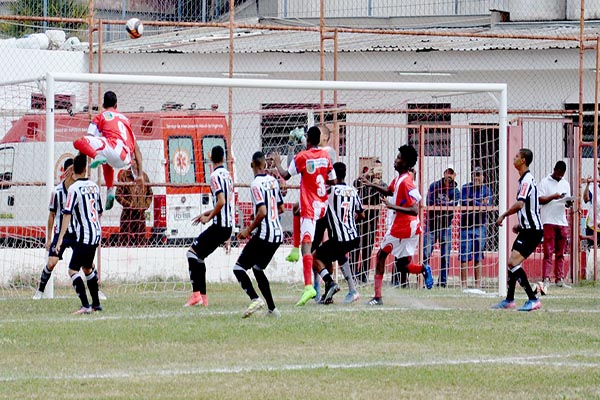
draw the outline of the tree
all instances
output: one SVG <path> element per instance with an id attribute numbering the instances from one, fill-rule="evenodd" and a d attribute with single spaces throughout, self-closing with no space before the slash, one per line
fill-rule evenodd
<path id="1" fill-rule="evenodd" d="M 75 18 L 87 18 L 88 14 L 87 2 L 83 2 L 76 0 L 18 0 L 8 5 L 11 15 L 20 16 L 44 16 L 44 3 L 47 3 L 47 16 L 52 17 Z M 20 37 L 27 34 L 37 32 L 42 24 L 41 22 L 28 20 L 25 18 L 17 23 L 4 23 L 0 25 L 0 30 L 3 34 L 14 37 Z M 79 23 L 71 22 L 63 22 L 59 23 L 49 23 L 48 26 L 54 29 L 75 30 L 87 29 L 87 24 L 84 22 Z"/>

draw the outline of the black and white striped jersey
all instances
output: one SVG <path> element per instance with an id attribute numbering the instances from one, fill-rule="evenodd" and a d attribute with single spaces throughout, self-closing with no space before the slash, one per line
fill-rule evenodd
<path id="1" fill-rule="evenodd" d="M 328 199 L 328 205 L 329 211 L 327 215 L 329 226 L 331 230 L 332 239 L 342 242 L 352 241 L 358 237 L 358 233 L 355 221 L 355 214 L 363 211 L 362 203 L 358 195 L 358 191 L 353 187 L 349 186 L 345 184 L 337 184 L 331 187 L 331 192 Z"/>
<path id="2" fill-rule="evenodd" d="M 54 213 L 55 217 L 53 227 L 53 236 L 57 235 L 60 233 L 62 222 L 62 211 L 66 203 L 68 194 L 68 190 L 65 186 L 64 180 L 56 186 L 53 191 L 51 196 L 48 210 Z M 69 233 L 73 233 L 73 223 L 71 223 L 67 231 Z"/>
<path id="3" fill-rule="evenodd" d="M 103 211 L 99 188 L 96 183 L 86 178 L 77 180 L 69 187 L 67 200 L 62 211 L 63 214 L 71 214 L 73 227 L 78 241 L 80 243 L 91 245 L 99 244 L 101 237 L 101 232 L 100 217 Z"/>
<path id="4" fill-rule="evenodd" d="M 229 171 L 224 166 L 220 166 L 215 168 L 210 177 L 211 187 L 211 191 L 213 195 L 213 201 L 216 205 L 219 193 L 223 193 L 225 198 L 225 204 L 217 215 L 213 219 L 213 223 L 223 227 L 227 227 L 232 228 L 234 225 L 234 220 L 235 216 L 233 182 Z"/>
<path id="5" fill-rule="evenodd" d="M 535 179 L 530 171 L 528 170 L 519 178 L 519 189 L 517 195 L 517 201 L 523 201 L 525 204 L 518 212 L 519 227 L 523 229 L 542 230 L 543 228 L 541 221 L 539 200 L 537 187 Z"/>
<path id="6" fill-rule="evenodd" d="M 270 175 L 264 174 L 255 176 L 251 184 L 251 193 L 253 208 L 255 215 L 259 207 L 264 205 L 266 208 L 266 216 L 262 220 L 255 233 L 261 239 L 271 243 L 281 243 L 283 239 L 283 232 L 279 217 L 278 206 L 283 204 L 283 199 L 277 179 Z"/>

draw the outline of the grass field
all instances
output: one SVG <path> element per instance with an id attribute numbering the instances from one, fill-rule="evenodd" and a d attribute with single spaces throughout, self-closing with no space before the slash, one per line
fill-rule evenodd
<path id="1" fill-rule="evenodd" d="M 283 318 L 276 320 L 257 315 L 245 320 L 239 317 L 248 303 L 246 295 L 235 285 L 209 285 L 210 308 L 183 308 L 188 292 L 122 293 L 106 288 L 105 312 L 81 316 L 69 315 L 79 304 L 71 290 L 57 289 L 57 299 L 34 301 L 22 297 L 0 300 L 0 399 L 292 399 L 429 399 L 446 398 L 479 399 L 515 398 L 587 399 L 600 397 L 600 299 L 598 286 L 553 290 L 543 300 L 543 310 L 531 313 L 489 310 L 499 298 L 466 296 L 458 291 L 384 289 L 385 306 L 373 308 L 362 304 L 373 288 L 363 288 L 361 304 L 320 306 L 312 302 L 301 308 L 293 307 L 301 289 L 277 284 L 273 289 Z M 335 297 L 341 302 L 344 291 Z"/>

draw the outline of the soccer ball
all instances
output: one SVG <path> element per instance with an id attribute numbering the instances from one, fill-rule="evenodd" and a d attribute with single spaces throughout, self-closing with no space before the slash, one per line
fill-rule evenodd
<path id="1" fill-rule="evenodd" d="M 302 144 L 306 141 L 305 136 L 304 128 L 300 127 L 298 127 L 290 131 L 289 136 L 288 144 L 291 146 L 298 144 Z"/>
<path id="2" fill-rule="evenodd" d="M 143 25 L 141 21 L 137 18 L 130 18 L 126 23 L 126 30 L 130 38 L 135 39 L 137 39 L 141 37 L 143 33 Z"/>

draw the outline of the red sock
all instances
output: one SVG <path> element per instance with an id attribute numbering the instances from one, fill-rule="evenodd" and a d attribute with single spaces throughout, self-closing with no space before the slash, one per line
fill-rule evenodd
<path id="1" fill-rule="evenodd" d="M 305 254 L 302 258 L 303 266 L 303 270 L 304 282 L 305 286 L 312 285 L 313 268 L 313 258 L 312 254 Z"/>
<path id="2" fill-rule="evenodd" d="M 380 298 L 381 298 L 381 294 L 383 278 L 383 274 L 379 275 L 377 273 L 374 277 L 374 285 L 375 297 Z"/>
<path id="3" fill-rule="evenodd" d="M 293 218 L 293 246 L 297 248 L 301 247 L 300 246 L 300 233 L 301 227 L 300 229 L 301 224 L 300 217 L 299 215 L 294 215 Z"/>
<path id="4" fill-rule="evenodd" d="M 409 273 L 416 274 L 421 274 L 423 271 L 423 266 L 419 264 L 410 263 L 407 267 Z"/>
<path id="5" fill-rule="evenodd" d="M 105 179 L 105 183 L 107 187 L 107 189 L 112 188 L 114 185 L 114 170 L 111 166 L 107 164 L 102 164 L 104 179 Z"/>
<path id="6" fill-rule="evenodd" d="M 89 143 L 86 139 L 82 137 L 74 141 L 73 146 L 74 144 L 75 150 L 76 149 L 87 156 L 92 158 L 96 157 L 97 153 L 97 152 Z"/>

